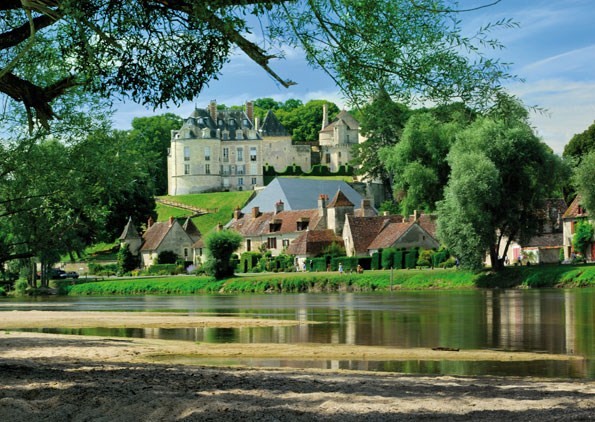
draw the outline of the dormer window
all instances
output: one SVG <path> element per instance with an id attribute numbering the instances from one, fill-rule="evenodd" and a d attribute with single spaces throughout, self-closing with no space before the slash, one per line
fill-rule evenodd
<path id="1" fill-rule="evenodd" d="M 269 231 L 272 232 L 276 232 L 281 230 L 282 220 L 278 219 L 275 219 L 271 221 L 269 225 Z"/>
<path id="2" fill-rule="evenodd" d="M 301 218 L 297 221 L 297 225 L 296 230 L 299 231 L 303 231 L 308 229 L 309 222 L 309 218 Z"/>

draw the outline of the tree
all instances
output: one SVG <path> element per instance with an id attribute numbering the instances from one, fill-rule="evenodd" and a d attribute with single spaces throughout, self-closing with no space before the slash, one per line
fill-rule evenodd
<path id="1" fill-rule="evenodd" d="M 275 113 L 279 120 L 292 136 L 292 140 L 302 142 L 312 142 L 318 140 L 318 135 L 322 127 L 323 115 L 323 107 L 325 103 L 328 108 L 329 123 L 335 115 L 339 113 L 339 109 L 334 103 L 324 100 L 311 100 L 302 106 L 296 103 L 290 104 L 289 107 L 283 107 L 275 111 Z"/>
<path id="2" fill-rule="evenodd" d="M 446 158 L 457 133 L 463 128 L 456 122 L 442 123 L 430 112 L 414 113 L 406 123 L 400 142 L 391 147 L 385 147 L 379 151 L 379 155 L 388 171 L 393 175 L 393 189 L 403 215 L 410 215 L 415 209 L 430 212 L 435 210 L 437 202 L 443 198 L 443 190 L 448 180 L 450 168 Z"/>
<path id="3" fill-rule="evenodd" d="M 182 119 L 178 116 L 172 113 L 168 113 L 150 117 L 134 118 L 132 121 L 132 130 L 128 133 L 132 140 L 132 144 L 136 144 L 135 148 L 145 153 L 150 163 L 149 172 L 152 179 L 156 195 L 166 195 L 168 186 L 167 174 L 168 176 L 167 161 L 168 150 L 171 140 L 171 131 L 180 129 L 182 125 Z"/>
<path id="4" fill-rule="evenodd" d="M 135 269 L 139 266 L 139 257 L 132 254 L 127 243 L 124 243 L 120 248 L 117 255 L 118 273 L 121 275 L 128 273 Z"/>
<path id="5" fill-rule="evenodd" d="M 515 25 L 506 19 L 479 29 L 476 34 L 463 35 L 456 2 L 447 0 L 424 2 L 409 1 L 313 0 L 298 2 L 282 0 L 212 0 L 207 3 L 175 0 L 152 1 L 50 0 L 21 1 L 5 0 L 0 7 L 0 92 L 26 109 L 30 128 L 37 124 L 47 129 L 51 120 L 60 115 L 54 106 L 55 100 L 78 88 L 109 98 L 126 97 L 144 105 L 157 107 L 192 99 L 220 72 L 236 47 L 286 88 L 295 83 L 282 78 L 271 67 L 271 60 L 279 56 L 275 51 L 279 46 L 302 47 L 310 64 L 326 71 L 351 100 L 367 99 L 382 84 L 390 95 L 406 101 L 412 98 L 440 101 L 462 98 L 466 102 L 481 104 L 492 99 L 502 80 L 509 78 L 506 65 L 485 56 L 486 47 L 498 49 L 501 45 L 489 36 L 490 29 Z M 269 51 L 246 37 L 251 31 L 248 16 L 255 16 L 262 27 Z"/>
<path id="6" fill-rule="evenodd" d="M 573 236 L 572 240 L 572 244 L 575 250 L 579 251 L 583 257 L 586 257 L 586 253 L 589 246 L 593 241 L 593 236 L 595 232 L 593 225 L 586 221 L 580 221 L 576 226 L 576 230 Z"/>
<path id="7" fill-rule="evenodd" d="M 232 254 L 239 248 L 243 239 L 239 233 L 231 230 L 224 230 L 220 231 L 213 231 L 206 236 L 204 240 L 209 256 L 207 263 L 205 264 L 207 272 L 212 275 L 217 279 L 220 279 L 234 275 L 234 269 L 231 263 Z"/>
<path id="8" fill-rule="evenodd" d="M 595 122 L 586 129 L 586 130 L 579 134 L 575 134 L 564 148 L 563 155 L 566 158 L 572 158 L 578 161 L 585 155 L 595 151 Z"/>
<path id="9" fill-rule="evenodd" d="M 593 213 L 595 209 L 595 149 L 593 151 L 587 154 L 583 155 L 580 163 L 574 170 L 574 174 L 572 180 L 577 191 L 581 196 L 582 203 L 589 212 Z"/>
<path id="10" fill-rule="evenodd" d="M 489 253 L 494 271 L 503 268 L 503 259 L 511 242 L 515 240 L 523 243 L 536 233 L 539 227 L 537 212 L 543 206 L 543 202 L 559 184 L 558 175 L 561 168 L 560 159 L 552 153 L 551 149 L 536 137 L 528 123 L 527 113 L 518 102 L 508 97 L 501 97 L 498 108 L 488 115 L 479 119 L 458 136 L 448 156 L 448 161 L 451 167 L 451 175 L 444 194 L 444 200 L 438 203 L 437 233 L 439 238 L 460 261 L 463 266 L 476 269 L 481 267 L 485 254 Z"/>
<path id="11" fill-rule="evenodd" d="M 377 179 L 382 182 L 387 197 L 392 199 L 393 173 L 387 169 L 384 160 L 379 156 L 380 149 L 396 145 L 400 140 L 403 128 L 410 114 L 406 106 L 394 102 L 387 91 L 383 87 L 375 96 L 371 103 L 361 110 L 360 130 L 363 136 L 367 137 L 367 141 L 354 145 L 352 164 L 358 168 L 357 172 L 371 179 Z"/>

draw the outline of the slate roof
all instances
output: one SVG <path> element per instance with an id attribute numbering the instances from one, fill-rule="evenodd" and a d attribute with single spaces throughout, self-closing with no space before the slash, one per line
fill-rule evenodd
<path id="1" fill-rule="evenodd" d="M 342 124 L 347 126 L 350 129 L 355 130 L 359 130 L 359 123 L 350 113 L 343 109 L 332 122 L 323 128 L 320 132 L 324 132 L 333 131 L 334 127 L 338 126 Z"/>
<path id="2" fill-rule="evenodd" d="M 314 209 L 318 207 L 318 198 L 320 194 L 324 194 L 331 198 L 333 198 L 339 189 L 346 196 L 356 209 L 360 208 L 363 197 L 348 184 L 344 181 L 330 180 L 314 180 L 277 177 L 268 186 L 259 193 L 246 205 L 242 208 L 242 212 L 247 215 L 253 207 L 258 207 L 263 212 L 267 212 L 274 211 L 274 206 L 279 200 L 283 201 L 285 210 L 295 210 Z"/>
<path id="3" fill-rule="evenodd" d="M 325 251 L 323 250 L 333 243 L 336 243 L 342 246 L 344 245 L 342 238 L 336 235 L 332 229 L 325 229 L 323 230 L 310 230 L 303 233 L 294 240 L 290 244 L 287 248 L 287 254 L 298 255 L 316 256 L 320 255 Z"/>
<path id="4" fill-rule="evenodd" d="M 119 239 L 120 240 L 124 241 L 125 240 L 140 239 L 141 237 L 138 232 L 138 231 L 133 223 L 131 218 L 130 217 Z"/>
<path id="5" fill-rule="evenodd" d="M 182 227 L 186 233 L 190 236 L 192 240 L 196 242 L 197 240 L 201 238 L 202 235 L 200 231 L 189 217 L 187 217 L 186 220 L 182 226 Z"/>
<path id="6" fill-rule="evenodd" d="M 568 207 L 562 217 L 564 219 L 569 218 L 588 217 L 589 213 L 580 205 L 582 198 L 578 194 Z"/>
<path id="7" fill-rule="evenodd" d="M 276 214 L 273 212 L 260 213 L 255 219 L 251 212 L 236 220 L 232 220 L 228 226 L 228 228 L 232 229 L 244 236 L 254 236 L 265 235 L 273 233 L 278 234 L 284 234 L 296 232 L 298 221 L 308 221 L 308 229 L 313 230 L 317 228 L 321 222 L 321 217 L 317 209 L 311 209 L 307 210 L 298 210 L 282 211 Z M 278 220 L 279 224 L 274 225 L 275 230 L 271 232 L 271 223 Z"/>
<path id="8" fill-rule="evenodd" d="M 188 129 L 192 133 L 193 137 L 197 137 L 200 132 L 207 127 L 210 131 L 210 138 L 217 138 L 217 130 L 218 128 L 221 132 L 225 130 L 229 131 L 229 140 L 235 140 L 236 130 L 241 129 L 252 129 L 253 125 L 244 111 L 240 110 L 233 110 L 229 109 L 217 111 L 217 117 L 216 121 L 212 119 L 211 115 L 207 109 L 195 109 L 185 121 L 181 129 Z"/>
<path id="9" fill-rule="evenodd" d="M 286 129 L 279 121 L 274 113 L 270 109 L 266 115 L 261 126 L 257 130 L 264 136 L 290 136 L 289 132 Z"/>
<path id="10" fill-rule="evenodd" d="M 550 233 L 546 234 L 532 237 L 529 241 L 522 245 L 523 248 L 540 248 L 544 249 L 551 248 L 559 248 L 563 247 L 563 233 Z"/>

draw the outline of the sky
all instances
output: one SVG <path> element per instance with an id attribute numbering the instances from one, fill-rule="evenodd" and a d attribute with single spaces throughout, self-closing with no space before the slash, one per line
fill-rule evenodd
<path id="1" fill-rule="evenodd" d="M 566 143 L 577 133 L 584 132 L 595 120 L 595 12 L 595 0 L 501 0 L 497 5 L 461 14 L 463 29 L 470 30 L 504 18 L 510 18 L 519 24 L 517 28 L 497 30 L 494 34 L 506 48 L 490 54 L 504 62 L 511 63 L 510 72 L 524 80 L 505 84 L 507 90 L 520 98 L 526 105 L 538 107 L 540 111 L 531 111 L 531 123 L 538 136 L 560 155 Z M 152 110 L 128 101 L 117 103 L 113 126 L 119 129 L 129 129 L 133 118 L 172 112 L 182 117 L 188 116 L 195 107 L 205 108 L 211 100 L 228 105 L 240 105 L 250 100 L 269 97 L 279 101 L 295 98 L 306 102 L 312 99 L 324 99 L 334 102 L 341 108 L 347 105 L 331 79 L 323 71 L 310 68 L 300 51 L 288 51 L 285 59 L 272 62 L 271 66 L 282 78 L 292 80 L 298 83 L 288 89 L 283 87 L 258 66 L 242 55 L 235 55 L 223 69 L 218 80 L 214 80 L 193 101 L 165 109 Z M 466 10 L 495 0 L 459 0 L 460 7 Z"/>

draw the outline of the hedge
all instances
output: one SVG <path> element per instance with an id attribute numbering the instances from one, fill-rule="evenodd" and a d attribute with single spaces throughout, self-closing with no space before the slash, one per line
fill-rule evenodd
<path id="1" fill-rule="evenodd" d="M 405 257 L 406 251 L 402 249 L 398 249 L 400 250 L 395 251 L 393 263 L 393 268 L 396 269 L 401 269 L 405 268 Z"/>
<path id="2" fill-rule="evenodd" d="M 391 248 L 386 248 L 388 249 L 383 249 L 381 255 L 381 265 L 383 269 L 389 269 L 393 267 L 394 263 L 394 261 L 395 249 Z"/>
<path id="3" fill-rule="evenodd" d="M 410 269 L 415 268 L 417 264 L 418 256 L 418 250 L 416 249 L 412 249 L 414 250 L 410 250 L 405 253 L 405 268 Z"/>
<path id="4" fill-rule="evenodd" d="M 261 259 L 262 255 L 260 252 L 244 252 L 241 256 L 239 266 L 239 271 L 244 273 L 248 272 L 252 272 L 253 268 L 257 266 L 260 259 Z"/>
<path id="5" fill-rule="evenodd" d="M 381 269 L 381 262 L 380 258 L 381 254 L 380 252 L 374 252 L 371 257 L 371 269 L 373 270 L 377 270 Z"/>

